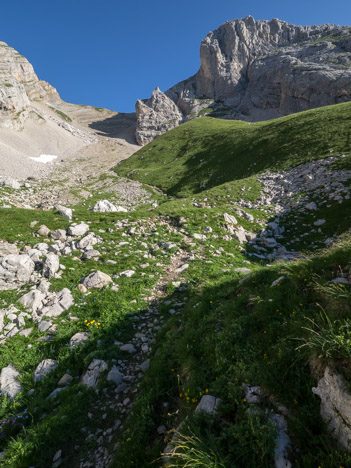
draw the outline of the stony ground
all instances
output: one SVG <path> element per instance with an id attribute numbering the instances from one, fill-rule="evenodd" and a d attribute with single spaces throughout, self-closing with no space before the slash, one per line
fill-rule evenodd
<path id="1" fill-rule="evenodd" d="M 332 225 L 328 209 L 349 206 L 351 172 L 337 166 L 345 157 L 338 154 L 284 171 L 264 172 L 258 176 L 259 190 L 247 182 L 232 194 L 229 189 L 182 199 L 168 197 L 156 189 L 117 175 L 109 169 L 134 152 L 136 147 L 128 141 L 129 126 L 123 123 L 120 135 L 111 135 L 110 124 L 96 123 L 95 127 L 97 141 L 58 165 L 46 177 L 20 181 L 4 178 L 0 191 L 0 216 L 3 221 L 0 231 L 0 336 L 2 350 L 0 386 L 4 404 L 0 455 L 6 467 L 98 467 L 119 466 L 118 457 L 125 452 L 135 402 L 142 397 L 140 390 L 164 330 L 181 332 L 191 300 L 192 288 L 201 286 L 209 278 L 229 277 L 243 285 L 260 265 L 299 259 L 306 237 L 313 235 L 314 243 L 308 242 L 310 250 L 331 245 L 344 235 L 349 227 Z M 167 397 L 158 409 L 161 421 L 156 430 L 155 439 L 163 451 L 173 435 L 168 431 L 180 423 L 180 416 Z M 288 448 L 291 443 L 284 417 L 289 412 L 281 405 L 271 418 L 281 438 L 277 456 L 289 467 Z M 252 387 L 244 381 L 239 383 L 245 402 L 259 404 L 261 387 Z M 198 405 L 205 388 L 192 398 L 178 383 L 181 399 L 184 391 L 186 404 Z M 349 269 L 338 273 L 333 284 L 350 285 Z M 70 110 L 86 124 L 90 121 L 89 112 L 75 108 Z M 275 275 L 270 287 L 279 286 L 286 276 Z M 21 430 L 21 426 L 28 428 L 28 440 Z M 38 447 L 50 448 L 39 454 Z M 221 331 L 215 322 L 215 333 Z"/>

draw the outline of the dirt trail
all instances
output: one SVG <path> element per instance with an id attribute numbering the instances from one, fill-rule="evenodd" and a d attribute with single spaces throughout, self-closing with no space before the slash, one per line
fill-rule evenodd
<path id="1" fill-rule="evenodd" d="M 145 312 L 139 313 L 133 317 L 134 338 L 130 342 L 135 348 L 135 352 L 131 353 L 128 360 L 119 361 L 125 376 L 124 382 L 113 392 L 107 392 L 100 394 L 96 404 L 94 417 L 100 419 L 99 428 L 94 436 L 99 446 L 94 452 L 88 451 L 84 460 L 77 461 L 73 466 L 81 468 L 108 468 L 119 446 L 118 441 L 124 427 L 124 422 L 132 408 L 133 402 L 138 392 L 143 373 L 149 366 L 152 347 L 156 342 L 155 337 L 164 322 L 164 316 L 160 314 L 159 309 L 160 304 L 167 295 L 166 286 L 171 282 L 180 286 L 178 290 L 186 294 L 187 286 L 181 282 L 182 274 L 186 269 L 182 270 L 183 266 L 195 258 L 189 251 L 179 248 L 171 258 L 170 264 L 164 266 L 163 274 L 152 289 L 147 299 L 147 308 Z M 182 234 L 185 244 L 193 243 L 191 239 Z M 178 229 L 173 226 L 169 225 L 170 230 L 179 233 Z M 170 308 L 170 314 L 182 312 L 178 307 L 177 312 Z M 111 412 L 110 417 L 103 419 L 107 411 Z M 111 419 L 111 414 L 115 419 Z"/>

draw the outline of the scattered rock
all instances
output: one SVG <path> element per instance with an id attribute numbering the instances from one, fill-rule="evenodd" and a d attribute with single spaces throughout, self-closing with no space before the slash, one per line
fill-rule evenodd
<path id="1" fill-rule="evenodd" d="M 84 294 L 88 291 L 86 287 L 82 284 L 81 283 L 77 285 L 77 290 L 83 294 Z"/>
<path id="2" fill-rule="evenodd" d="M 220 399 L 210 395 L 204 395 L 197 406 L 195 411 L 197 412 L 202 411 L 206 413 L 213 414 L 216 410 L 221 401 Z"/>
<path id="3" fill-rule="evenodd" d="M 0 390 L 2 394 L 6 394 L 9 398 L 14 399 L 22 390 L 22 385 L 18 382 L 18 378 L 20 374 L 12 364 L 11 364 L 6 367 L 2 368 L 0 375 Z"/>
<path id="4" fill-rule="evenodd" d="M 39 332 L 43 332 L 47 331 L 52 325 L 52 322 L 50 321 L 42 321 L 38 324 L 38 328 Z"/>
<path id="5" fill-rule="evenodd" d="M 57 205 L 55 208 L 63 218 L 70 220 L 72 220 L 72 215 L 73 217 L 72 210 L 72 209 L 65 207 L 61 205 Z"/>
<path id="6" fill-rule="evenodd" d="M 43 262 L 43 275 L 48 278 L 54 278 L 56 274 L 60 267 L 60 263 L 59 258 L 56 254 L 52 253 L 48 253 L 48 254 L 46 258 Z"/>
<path id="7" fill-rule="evenodd" d="M 330 282 L 337 284 L 341 284 L 349 286 L 351 286 L 351 284 L 346 278 L 338 277 L 339 278 L 335 278 Z"/>
<path id="8" fill-rule="evenodd" d="M 115 365 L 113 365 L 107 376 L 107 380 L 110 381 L 112 381 L 115 385 L 119 385 L 122 384 L 123 380 L 123 375 Z"/>
<path id="9" fill-rule="evenodd" d="M 72 376 L 66 373 L 61 378 L 58 383 L 59 386 L 62 387 L 69 385 L 72 382 L 73 378 Z"/>
<path id="10" fill-rule="evenodd" d="M 251 272 L 251 270 L 247 268 L 243 267 L 237 267 L 239 268 L 234 268 L 233 271 L 235 271 L 239 273 L 248 274 L 252 273 Z"/>
<path id="11" fill-rule="evenodd" d="M 223 216 L 226 223 L 227 224 L 233 225 L 237 225 L 238 223 L 237 219 L 232 215 L 227 214 L 229 213 L 224 213 Z"/>
<path id="12" fill-rule="evenodd" d="M 82 258 L 83 260 L 94 259 L 98 259 L 100 256 L 100 252 L 94 249 L 91 249 L 89 250 L 83 254 Z"/>
<path id="13" fill-rule="evenodd" d="M 11 244 L 5 241 L 0 240 L 0 257 L 3 257 L 10 254 L 18 254 L 19 250 L 17 246 L 15 244 Z"/>
<path id="14" fill-rule="evenodd" d="M 126 277 L 130 277 L 134 275 L 135 273 L 135 271 L 133 270 L 127 270 L 122 272 L 121 271 L 120 276 Z"/>
<path id="15" fill-rule="evenodd" d="M 261 387 L 257 386 L 252 386 L 248 384 L 244 383 L 242 385 L 245 393 L 245 397 L 248 403 L 255 404 L 259 404 L 260 402 L 262 391 Z"/>
<path id="16" fill-rule="evenodd" d="M 0 289 L 13 289 L 20 284 L 24 284 L 30 282 L 31 277 L 34 271 L 35 264 L 30 257 L 26 254 L 10 254 L 0 258 Z"/>
<path id="17" fill-rule="evenodd" d="M 201 234 L 197 233 L 194 233 L 193 236 L 193 238 L 198 240 L 205 241 L 207 239 L 206 235 Z"/>
<path id="18" fill-rule="evenodd" d="M 315 226 L 320 226 L 324 224 L 325 224 L 326 220 L 322 219 L 319 219 L 313 223 Z"/>
<path id="19" fill-rule="evenodd" d="M 85 235 L 89 230 L 89 226 L 83 222 L 79 224 L 74 226 L 70 226 L 67 230 L 68 235 L 72 236 L 73 237 L 81 237 Z"/>
<path id="20" fill-rule="evenodd" d="M 146 360 L 139 365 L 140 371 L 141 369 L 144 373 L 145 372 L 149 369 L 150 365 L 150 359 L 148 359 Z"/>
<path id="21" fill-rule="evenodd" d="M 79 332 L 77 333 L 71 337 L 70 342 L 70 348 L 71 350 L 75 347 L 84 343 L 89 337 L 89 333 L 87 332 Z"/>
<path id="22" fill-rule="evenodd" d="M 126 352 L 130 353 L 131 354 L 136 353 L 136 350 L 133 344 L 129 343 L 130 344 L 125 344 L 121 346 L 120 345 L 120 350 Z"/>
<path id="23" fill-rule="evenodd" d="M 92 211 L 99 212 L 127 212 L 129 211 L 125 208 L 120 206 L 116 206 L 107 200 L 101 200 L 96 203 L 92 209 Z"/>
<path id="24" fill-rule="evenodd" d="M 271 286 L 270 286 L 271 288 L 277 286 L 285 279 L 286 279 L 286 276 L 282 275 L 284 276 L 280 276 L 279 278 L 272 282 Z"/>
<path id="25" fill-rule="evenodd" d="M 316 211 L 317 210 L 317 206 L 316 203 L 312 202 L 311 202 L 307 204 L 306 204 L 305 208 L 308 210 L 312 211 Z"/>
<path id="26" fill-rule="evenodd" d="M 10 177 L 5 177 L 0 180 L 0 185 L 10 188 L 15 189 L 20 189 L 21 187 L 20 183 L 14 179 Z"/>
<path id="27" fill-rule="evenodd" d="M 49 235 L 50 231 L 50 230 L 47 226 L 43 225 L 42 224 L 38 230 L 37 229 L 37 233 L 39 236 L 43 236 L 47 237 Z"/>
<path id="28" fill-rule="evenodd" d="M 167 430 L 166 426 L 162 425 L 157 428 L 157 433 L 161 435 L 165 433 Z"/>
<path id="29" fill-rule="evenodd" d="M 176 274 L 180 274 L 185 271 L 185 270 L 189 268 L 189 264 L 184 264 L 182 265 L 175 270 L 175 272 Z"/>
<path id="30" fill-rule="evenodd" d="M 62 387 L 60 387 L 55 389 L 48 395 L 47 399 L 46 397 L 47 400 L 56 398 L 59 393 L 63 390 L 65 389 Z"/>
<path id="31" fill-rule="evenodd" d="M 347 451 L 351 451 L 351 396 L 347 389 L 343 380 L 342 376 L 327 366 L 325 370 L 323 378 L 320 379 L 316 388 L 312 388 L 312 391 L 321 398 L 321 407 L 320 409 L 321 415 L 327 426 L 332 436 L 337 439 L 340 445 Z"/>
<path id="32" fill-rule="evenodd" d="M 62 229 L 58 229 L 56 230 L 51 232 L 51 238 L 54 240 L 58 240 L 62 242 L 65 242 L 67 238 L 66 231 Z"/>
<path id="33" fill-rule="evenodd" d="M 42 381 L 45 377 L 57 368 L 58 364 L 59 363 L 55 360 L 51 359 L 46 359 L 42 361 L 41 361 L 37 367 L 34 372 L 33 378 L 34 382 L 38 382 Z"/>
<path id="34" fill-rule="evenodd" d="M 89 365 L 87 370 L 83 375 L 81 379 L 83 384 L 90 388 L 96 388 L 100 374 L 101 372 L 106 371 L 108 367 L 105 361 L 98 359 L 94 359 Z"/>
<path id="35" fill-rule="evenodd" d="M 47 296 L 39 290 L 35 289 L 37 290 L 34 290 L 30 291 L 21 297 L 18 301 L 22 304 L 27 308 L 35 312 L 40 308 L 42 307 L 44 298 Z"/>
<path id="36" fill-rule="evenodd" d="M 82 284 L 88 289 L 100 289 L 106 286 L 110 283 L 112 282 L 112 281 L 111 277 L 103 272 L 99 271 L 97 271 L 92 273 L 83 279 Z"/>
<path id="37" fill-rule="evenodd" d="M 291 444 L 290 439 L 288 434 L 288 430 L 287 423 L 284 416 L 279 414 L 270 414 L 269 417 L 272 420 L 276 427 L 277 433 L 276 446 L 274 454 L 274 468 L 291 468 L 292 465 L 288 458 L 288 455 L 291 448 Z"/>

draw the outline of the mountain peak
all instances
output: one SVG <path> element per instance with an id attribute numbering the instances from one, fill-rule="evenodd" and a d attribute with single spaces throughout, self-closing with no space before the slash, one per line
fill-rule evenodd
<path id="1" fill-rule="evenodd" d="M 183 116 L 183 120 L 189 120 L 209 113 L 216 117 L 253 121 L 266 120 L 313 108 L 351 100 L 351 49 L 350 28 L 332 24 L 305 26 L 294 25 L 275 18 L 271 20 L 255 20 L 251 15 L 247 17 L 226 22 L 217 29 L 208 33 L 201 43 L 200 50 L 201 65 L 199 71 L 193 76 L 166 91 L 165 95 L 173 101 Z M 154 127 L 152 120 L 143 121 L 144 116 L 137 111 L 138 125 L 136 133 L 138 138 L 138 128 L 142 127 L 145 137 L 148 125 Z M 153 129 L 146 141 L 150 141 L 157 135 Z M 164 108 L 161 113 L 167 118 Z"/>

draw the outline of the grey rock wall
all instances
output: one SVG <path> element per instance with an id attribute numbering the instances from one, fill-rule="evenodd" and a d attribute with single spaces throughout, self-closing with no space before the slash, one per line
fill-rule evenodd
<path id="1" fill-rule="evenodd" d="M 58 93 L 52 86 L 45 82 L 38 79 L 31 64 L 20 54 L 14 49 L 5 43 L 0 41 L 0 126 L 8 128 L 20 129 L 27 118 L 30 117 L 31 110 L 31 101 L 54 101 L 60 98 Z"/>
<path id="2" fill-rule="evenodd" d="M 175 104 L 182 118 L 179 122 L 210 114 L 216 117 L 254 121 L 265 120 L 313 108 L 347 101 L 351 99 L 351 28 L 328 24 L 313 26 L 296 26 L 277 19 L 256 21 L 249 15 L 248 17 L 227 22 L 204 38 L 200 47 L 201 67 L 195 75 L 169 89 L 165 94 Z M 147 103 L 149 109 L 148 113 L 140 112 L 138 100 L 137 107 L 138 126 L 136 133 L 138 143 L 143 145 L 169 129 L 167 125 L 159 125 L 159 120 L 168 121 L 178 112 L 174 108 L 168 114 L 169 104 L 155 107 L 151 99 Z"/>

